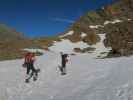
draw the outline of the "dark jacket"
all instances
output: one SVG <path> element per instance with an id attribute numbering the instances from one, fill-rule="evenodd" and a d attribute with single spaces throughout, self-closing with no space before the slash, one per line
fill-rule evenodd
<path id="1" fill-rule="evenodd" d="M 65 67 L 66 66 L 68 54 L 63 54 L 61 55 L 62 61 L 62 67 Z"/>

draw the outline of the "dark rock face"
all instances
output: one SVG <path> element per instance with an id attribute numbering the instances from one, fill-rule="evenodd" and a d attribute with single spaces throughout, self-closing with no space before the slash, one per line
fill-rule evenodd
<path id="1" fill-rule="evenodd" d="M 95 43 L 99 42 L 99 38 L 97 34 L 106 33 L 108 33 L 108 30 L 106 30 L 106 32 L 104 27 L 95 28 L 91 28 L 88 26 L 93 25 L 99 25 L 103 26 L 105 21 L 109 20 L 110 21 L 115 20 L 113 19 L 126 20 L 132 18 L 133 18 L 133 0 L 114 0 L 116 1 L 112 4 L 106 6 L 100 9 L 98 9 L 95 11 L 91 11 L 87 13 L 74 23 L 67 31 L 67 32 L 71 30 L 75 31 L 73 32 L 75 33 L 71 36 L 64 37 L 72 41 L 73 42 L 83 41 L 89 44 L 97 44 Z M 86 33 L 87 35 L 86 37 L 82 38 L 80 36 L 82 32 Z M 91 41 L 92 33 L 93 34 L 93 38 Z M 110 29 L 109 30 L 109 31 L 113 29 L 112 28 Z"/>
<path id="2" fill-rule="evenodd" d="M 62 38 L 64 39 L 68 39 L 72 42 L 77 42 L 82 41 L 88 44 L 92 45 L 93 44 L 97 44 L 95 43 L 99 42 L 100 38 L 99 37 L 96 33 L 96 32 L 89 28 L 89 24 L 84 23 L 83 20 L 81 20 L 76 22 L 63 34 L 69 33 L 67 32 L 73 31 L 73 34 L 72 35 L 68 35 Z M 84 34 L 86 35 L 82 37 L 82 34 Z"/>
<path id="3" fill-rule="evenodd" d="M 101 9 L 98 9 L 95 11 L 88 12 L 85 16 L 83 16 L 75 23 L 74 23 L 70 29 L 73 30 L 75 30 L 75 34 L 76 33 L 78 37 L 80 33 L 80 32 L 84 32 L 88 35 L 81 40 L 89 44 L 94 44 L 100 41 L 99 37 L 96 35 L 99 34 L 106 33 L 106 38 L 104 41 L 104 43 L 106 47 L 110 47 L 112 48 L 112 52 L 110 53 L 115 54 L 125 55 L 132 54 L 133 52 L 133 20 L 132 22 L 133 16 L 133 0 L 116 0 L 113 4 L 109 5 L 106 6 Z M 104 25 L 104 22 L 107 21 L 113 21 L 115 20 L 121 20 L 121 22 L 115 23 L 110 23 L 106 25 Z M 89 28 L 90 25 L 100 25 L 105 27 L 93 28 Z M 76 38 L 77 39 L 80 37 Z"/>
<path id="4" fill-rule="evenodd" d="M 74 51 L 80 53 L 82 53 L 91 52 L 95 50 L 96 49 L 92 47 L 88 47 L 83 49 L 78 48 L 74 48 Z"/>
<path id="5" fill-rule="evenodd" d="M 107 25 L 106 28 L 107 31 L 106 38 L 104 41 L 105 46 L 110 47 L 112 48 L 112 52 L 114 53 L 118 53 L 122 55 L 124 55 L 133 54 L 133 21 L 123 21 L 125 22 L 115 24 L 113 25 Z M 111 30 L 108 30 L 109 29 Z"/>
<path id="6" fill-rule="evenodd" d="M 104 29 L 104 31 L 106 34 L 106 39 L 104 41 L 105 46 L 109 47 L 113 48 L 112 49 L 111 53 L 113 54 L 128 55 L 133 54 L 133 19 L 132 21 L 133 15 L 133 0 L 118 0 L 120 1 L 112 5 L 110 5 L 110 9 L 111 11 L 116 13 L 115 15 L 114 13 L 114 18 L 117 19 L 123 20 L 122 21 L 121 23 L 111 24 L 107 25 Z"/>

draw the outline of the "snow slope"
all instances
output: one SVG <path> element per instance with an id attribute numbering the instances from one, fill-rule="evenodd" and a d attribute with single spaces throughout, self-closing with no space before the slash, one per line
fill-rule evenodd
<path id="1" fill-rule="evenodd" d="M 116 19 L 112 21 L 106 21 L 105 20 L 104 25 L 110 24 L 114 24 L 123 22 L 123 20 Z"/>
<path id="2" fill-rule="evenodd" d="M 66 39 L 62 39 L 62 41 L 56 42 L 55 42 L 53 46 L 52 46 L 48 48 L 52 51 L 60 52 L 69 53 L 73 53 L 74 52 L 73 49 L 76 48 L 81 48 L 81 49 L 89 47 L 89 45 L 88 44 L 81 41 L 76 43 L 72 43 L 70 40 Z"/>
<path id="3" fill-rule="evenodd" d="M 82 41 L 80 41 L 76 43 L 72 43 L 70 40 L 66 39 L 62 39 L 62 41 L 56 42 L 54 42 L 53 46 L 49 47 L 49 50 L 57 52 L 62 52 L 71 54 L 72 53 L 77 53 L 75 52 L 74 52 L 74 48 L 78 48 L 83 49 L 89 47 L 95 48 L 97 50 L 91 51 L 93 52 L 89 54 L 89 56 L 97 58 L 95 57 L 102 57 L 107 56 L 105 55 L 109 52 L 110 48 L 107 48 L 105 47 L 103 42 L 105 38 L 105 34 L 98 34 L 100 38 L 100 42 L 99 42 L 94 45 L 89 45 L 86 43 Z M 82 37 L 86 35 L 87 34 L 83 33 L 81 35 Z"/>
<path id="4" fill-rule="evenodd" d="M 36 60 L 35 66 L 41 68 L 41 74 L 40 72 L 38 81 L 29 83 L 29 84 L 24 83 L 25 75 L 25 69 L 21 67 L 23 60 L 16 60 L 6 61 L 0 62 L 0 100 L 132 100 L 133 98 L 133 69 L 132 64 L 133 66 L 133 60 L 132 62 L 133 57 L 124 57 L 120 58 L 104 59 L 96 59 L 92 58 L 87 54 L 78 55 L 74 56 L 70 56 L 70 60 L 67 66 L 67 75 L 63 76 L 61 76 L 59 71 L 57 67 L 60 62 L 60 56 L 58 53 L 54 52 L 49 52 L 44 51 L 44 55 L 39 57 L 37 57 L 37 62 Z"/>
<path id="5" fill-rule="evenodd" d="M 94 29 L 103 28 L 105 26 L 101 25 L 90 25 L 89 28 Z"/>
<path id="6" fill-rule="evenodd" d="M 98 56 L 102 57 L 106 56 L 110 49 L 111 48 L 107 48 L 105 47 L 103 42 L 105 38 L 105 34 L 98 34 L 100 38 L 100 42 L 96 43 L 96 45 L 92 45 L 92 47 L 96 48 L 96 49 L 92 54 L 93 57 L 98 57 Z"/>
<path id="7" fill-rule="evenodd" d="M 87 36 L 87 34 L 83 32 L 81 32 L 81 38 L 83 38 Z"/>
<path id="8" fill-rule="evenodd" d="M 74 33 L 74 31 L 72 30 L 70 31 L 69 32 L 65 34 L 60 36 L 60 38 L 61 38 L 75 34 Z"/>

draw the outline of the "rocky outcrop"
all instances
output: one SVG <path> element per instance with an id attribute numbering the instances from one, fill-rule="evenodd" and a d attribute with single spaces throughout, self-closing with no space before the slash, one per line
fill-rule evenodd
<path id="1" fill-rule="evenodd" d="M 85 16 L 83 16 L 75 23 L 71 26 L 70 30 L 74 30 L 76 35 L 70 36 L 70 40 L 74 40 L 75 37 L 77 40 L 86 42 L 89 44 L 96 44 L 100 40 L 97 34 L 102 34 L 106 33 L 106 38 L 104 41 L 105 46 L 107 47 L 111 47 L 112 49 L 111 53 L 114 54 L 126 55 L 131 54 L 133 53 L 133 20 L 132 22 L 133 14 L 133 0 L 115 0 L 115 1 L 113 4 L 107 5 L 101 8 L 102 9 L 97 9 L 96 11 L 92 11 L 88 12 Z M 82 39 L 78 37 L 80 36 L 82 32 L 86 33 L 87 34 L 86 37 L 82 38 Z"/>
<path id="2" fill-rule="evenodd" d="M 104 41 L 105 46 L 110 47 L 112 48 L 112 52 L 113 54 L 117 54 L 126 55 L 133 54 L 133 21 L 123 21 L 125 22 L 115 24 L 113 25 L 107 25 L 106 28 L 107 31 L 106 38 Z M 111 30 L 107 30 L 109 29 L 111 28 Z"/>

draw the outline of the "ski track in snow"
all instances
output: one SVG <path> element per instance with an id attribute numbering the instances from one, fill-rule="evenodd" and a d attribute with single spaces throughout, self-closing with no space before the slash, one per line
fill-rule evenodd
<path id="1" fill-rule="evenodd" d="M 31 81 L 28 85 L 24 81 L 26 76 L 25 75 L 25 69 L 21 67 L 23 60 L 24 59 L 7 61 L 0 62 L 0 100 L 133 100 L 133 76 L 132 78 L 133 72 L 133 57 L 109 58 L 111 59 L 96 59 L 91 57 L 90 58 L 88 54 L 79 54 L 75 56 L 70 56 L 70 60 L 68 64 L 67 65 L 67 75 L 63 76 L 61 76 L 57 66 L 59 65 L 61 60 L 60 57 L 59 53 L 45 51 L 43 56 L 37 57 L 37 60 L 35 64 L 36 67 L 41 69 L 38 80 L 35 82 Z"/>

